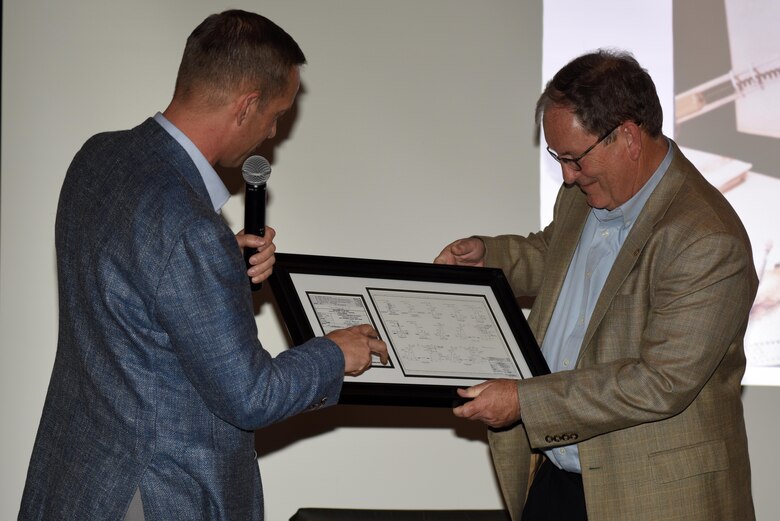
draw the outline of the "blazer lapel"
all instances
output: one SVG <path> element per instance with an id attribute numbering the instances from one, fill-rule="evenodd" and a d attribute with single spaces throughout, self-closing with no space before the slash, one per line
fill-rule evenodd
<path id="1" fill-rule="evenodd" d="M 653 232 L 656 224 L 665 214 L 680 189 L 685 178 L 684 165 L 680 151 L 674 143 L 670 141 L 674 154 L 672 162 L 664 176 L 646 203 L 625 241 L 606 280 L 593 311 L 583 342 L 578 359 L 578 363 L 589 348 L 592 337 L 599 326 L 620 288 L 635 265 Z"/>
<path id="2" fill-rule="evenodd" d="M 564 187 L 561 194 L 561 205 L 555 220 L 555 233 L 559 237 L 551 241 L 551 247 L 546 256 L 547 267 L 544 284 L 545 289 L 539 292 L 529 318 L 529 322 L 540 346 L 542 344 L 571 262 L 576 249 L 590 209 L 581 193 L 577 187 Z M 573 196 L 567 196 L 567 190 L 576 190 Z"/>

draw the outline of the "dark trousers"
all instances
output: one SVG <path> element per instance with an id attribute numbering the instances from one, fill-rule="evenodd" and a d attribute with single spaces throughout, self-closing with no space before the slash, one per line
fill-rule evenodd
<path id="1" fill-rule="evenodd" d="M 545 458 L 537 472 L 531 485 L 522 515 L 522 521 L 588 521 L 581 475 L 561 470 Z"/>

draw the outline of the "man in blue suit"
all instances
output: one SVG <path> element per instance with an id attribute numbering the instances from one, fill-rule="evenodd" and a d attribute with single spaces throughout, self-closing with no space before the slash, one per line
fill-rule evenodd
<path id="1" fill-rule="evenodd" d="M 295 41 L 279 27 L 259 15 L 233 10 L 210 16 L 196 28 L 187 41 L 172 102 L 166 110 L 131 130 L 99 134 L 89 139 L 71 163 L 61 191 L 56 223 L 60 318 L 57 355 L 26 482 L 19 520 L 263 520 L 263 496 L 254 447 L 253 429 L 338 400 L 344 374 L 358 375 L 370 366 L 372 352 L 386 362 L 386 347 L 369 325 L 331 332 L 272 358 L 258 341 L 247 273 L 257 283 L 268 277 L 273 265 L 273 229 L 263 238 L 241 234 L 237 240 L 218 213 L 229 195 L 212 167 L 238 167 L 267 138 L 275 136 L 277 120 L 291 107 L 299 87 L 299 67 L 306 59 Z M 260 248 L 247 272 L 239 246 Z"/>

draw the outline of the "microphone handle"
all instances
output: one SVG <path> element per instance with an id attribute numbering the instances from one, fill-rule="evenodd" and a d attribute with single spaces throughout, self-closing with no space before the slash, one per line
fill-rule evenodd
<path id="1" fill-rule="evenodd" d="M 266 188 L 266 184 L 261 184 L 257 185 L 246 183 L 245 213 L 245 222 L 244 231 L 245 233 L 264 237 L 265 233 Z M 257 252 L 257 248 L 244 248 L 244 257 L 247 270 L 250 267 L 249 258 Z M 257 284 L 249 282 L 253 292 L 262 288 L 262 282 Z"/>

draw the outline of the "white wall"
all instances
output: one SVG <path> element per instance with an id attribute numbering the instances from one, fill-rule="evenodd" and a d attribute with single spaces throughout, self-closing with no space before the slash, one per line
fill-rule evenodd
<path id="1" fill-rule="evenodd" d="M 395 0 L 391 2 L 359 0 L 234 2 L 227 4 L 211 1 L 6 0 L 3 4 L 2 153 L 0 220 L 0 418 L 0 519 L 15 518 L 54 355 L 57 335 L 57 302 L 53 234 L 57 195 L 67 165 L 85 138 L 98 131 L 131 127 L 168 104 L 185 37 L 206 15 L 232 6 L 259 11 L 279 23 L 299 41 L 310 62 L 303 74 L 304 88 L 288 138 L 265 152 L 273 164 L 268 220 L 277 230 L 279 251 L 420 261 L 429 261 L 448 240 L 472 233 L 526 232 L 538 228 L 538 154 L 533 142 L 532 110 L 541 82 L 541 1 Z M 495 508 L 501 506 L 481 427 L 452 419 L 449 410 L 352 406 L 300 416 L 259 432 L 257 442 L 266 494 L 267 519 L 284 521 L 300 506 L 344 506 L 374 508 Z M 778 389 L 748 388 L 744 399 L 753 458 L 754 490 L 760 520 L 780 509 L 772 474 L 780 462 L 771 444 L 780 424 L 775 404 Z M 274 353 L 286 347 L 286 341 L 266 287 L 262 293 L 258 320 L 263 344 Z M 241 228 L 241 190 L 225 211 L 234 229 Z"/>

